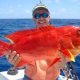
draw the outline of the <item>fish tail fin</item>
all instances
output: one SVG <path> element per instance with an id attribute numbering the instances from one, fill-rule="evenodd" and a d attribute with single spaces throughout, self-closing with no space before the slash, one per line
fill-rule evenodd
<path id="1" fill-rule="evenodd" d="M 60 49 L 60 50 L 63 54 L 63 55 L 71 60 L 71 61 L 75 62 L 75 60 L 74 56 L 69 49 Z"/>
<path id="2" fill-rule="evenodd" d="M 6 42 L 0 40 L 0 56 L 2 56 L 7 49 L 8 51 L 8 48 L 10 44 Z"/>

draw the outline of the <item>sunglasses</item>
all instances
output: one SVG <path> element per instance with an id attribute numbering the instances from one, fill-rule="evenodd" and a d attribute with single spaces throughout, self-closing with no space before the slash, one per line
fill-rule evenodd
<path id="1" fill-rule="evenodd" d="M 43 14 L 36 13 L 36 15 L 35 13 L 33 17 L 36 19 L 38 19 L 42 16 L 44 18 L 46 18 L 50 15 L 47 13 L 41 13 Z"/>

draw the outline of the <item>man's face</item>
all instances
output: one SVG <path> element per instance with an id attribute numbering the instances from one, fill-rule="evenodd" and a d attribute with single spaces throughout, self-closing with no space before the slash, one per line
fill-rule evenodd
<path id="1" fill-rule="evenodd" d="M 33 18 L 34 21 L 37 27 L 40 27 L 49 25 L 50 18 L 49 13 L 45 10 L 39 10 L 35 11 L 33 15 L 34 15 Z"/>

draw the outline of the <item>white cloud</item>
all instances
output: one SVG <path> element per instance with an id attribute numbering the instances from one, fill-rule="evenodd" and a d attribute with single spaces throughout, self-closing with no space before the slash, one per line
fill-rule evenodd
<path id="1" fill-rule="evenodd" d="M 64 8 L 59 8 L 55 10 L 57 13 L 65 13 L 66 11 L 66 9 Z"/>
<path id="2" fill-rule="evenodd" d="M 58 9 L 53 9 L 55 10 L 51 11 L 51 15 L 55 16 L 56 15 L 61 15 L 66 13 L 67 11 L 67 9 L 65 8 L 56 8 Z"/>
<path id="3" fill-rule="evenodd" d="M 6 10 L 8 9 L 3 10 L 5 9 L 0 9 L 0 14 L 12 14 L 16 11 L 15 10 L 10 8 L 11 9 Z"/>
<path id="4" fill-rule="evenodd" d="M 53 0 L 57 3 L 59 3 L 61 1 L 59 0 Z"/>
<path id="5" fill-rule="evenodd" d="M 78 4 L 80 7 L 80 0 L 72 0 L 75 6 L 76 3 L 78 7 Z"/>
<path id="6" fill-rule="evenodd" d="M 80 4 L 80 0 L 72 0 L 72 3 L 73 1 L 76 5 L 77 2 L 78 6 Z"/>
<path id="7" fill-rule="evenodd" d="M 75 2 L 80 2 L 80 0 L 71 0 Z"/>
<path id="8" fill-rule="evenodd" d="M 22 4 L 18 4 L 17 7 L 20 8 L 22 7 Z"/>
<path id="9" fill-rule="evenodd" d="M 29 10 L 24 11 L 28 14 L 31 14 L 31 11 Z"/>
<path id="10" fill-rule="evenodd" d="M 51 15 L 57 18 L 70 17 L 68 16 L 72 14 L 69 13 L 68 14 L 66 8 L 57 8 L 59 9 L 55 9 L 53 13 L 51 13 Z"/>
<path id="11" fill-rule="evenodd" d="M 45 0 L 45 2 L 49 3 L 48 4 L 53 3 L 56 4 L 54 3 L 58 4 L 62 1 L 60 0 Z"/>
<path id="12" fill-rule="evenodd" d="M 47 3 L 51 3 L 53 1 L 56 3 L 59 3 L 60 1 L 61 0 L 46 0 Z"/>
<path id="13" fill-rule="evenodd" d="M 60 11 L 61 12 L 66 12 L 66 9 L 65 8 L 61 8 Z"/>
<path id="14" fill-rule="evenodd" d="M 51 3 L 53 1 L 51 0 L 46 0 L 47 3 Z"/>
<path id="15" fill-rule="evenodd" d="M 16 12 L 12 9 L 11 9 L 7 12 L 9 13 L 11 13 L 9 14 Z"/>

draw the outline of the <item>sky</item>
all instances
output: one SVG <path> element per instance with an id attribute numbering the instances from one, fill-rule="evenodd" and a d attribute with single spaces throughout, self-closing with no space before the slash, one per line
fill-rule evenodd
<path id="1" fill-rule="evenodd" d="M 0 19 L 19 19 L 26 18 L 24 19 L 31 18 L 32 18 L 32 11 L 35 5 L 36 6 L 38 3 L 39 5 L 39 0 L 0 0 Z M 56 19 L 80 19 L 80 0 L 42 0 L 42 3 L 46 5 L 50 12 L 50 14 L 51 18 Z"/>

